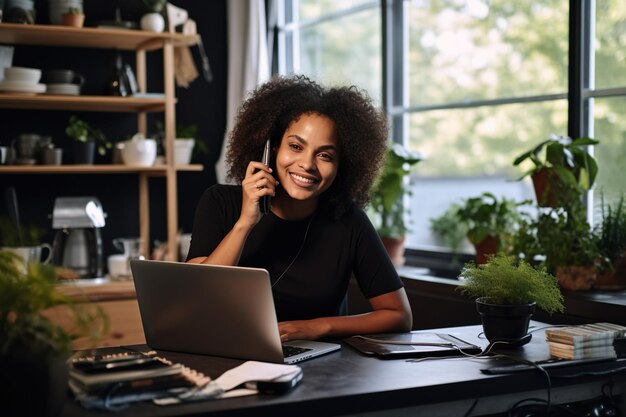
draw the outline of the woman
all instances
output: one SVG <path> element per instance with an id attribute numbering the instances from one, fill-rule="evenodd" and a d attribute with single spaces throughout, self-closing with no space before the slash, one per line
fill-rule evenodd
<path id="1" fill-rule="evenodd" d="M 378 236 L 362 208 L 368 202 L 370 190 L 384 159 L 388 129 L 385 116 L 373 107 L 369 98 L 354 87 L 326 89 L 305 77 L 277 77 L 257 89 L 241 107 L 235 127 L 231 133 L 227 159 L 230 176 L 242 185 L 216 185 L 205 191 L 196 211 L 188 262 L 266 268 L 270 274 L 282 341 L 298 339 L 314 339 L 372 333 L 410 331 L 412 324 L 412 314 L 403 286 Z M 353 273 L 373 312 L 354 316 L 344 316 L 347 287 Z M 260 161 L 267 138 L 272 146 L 269 167 Z M 264 216 L 260 211 L 260 199 L 270 197 L 271 211 Z"/>

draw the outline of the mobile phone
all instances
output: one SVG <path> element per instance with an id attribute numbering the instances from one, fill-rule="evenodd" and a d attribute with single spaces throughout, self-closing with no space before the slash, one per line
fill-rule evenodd
<path id="1" fill-rule="evenodd" d="M 270 202 L 270 196 L 264 196 L 260 199 L 259 206 L 261 214 L 266 214 L 270 212 L 271 203 Z M 268 139 L 265 144 L 264 148 L 261 162 L 267 166 L 269 166 L 270 160 L 270 139 Z"/>
<path id="2" fill-rule="evenodd" d="M 296 372 L 270 381 L 251 381 L 246 383 L 245 387 L 249 389 L 255 389 L 262 394 L 269 394 L 278 395 L 287 393 L 297 386 L 303 378 L 303 373 L 301 369 Z"/>

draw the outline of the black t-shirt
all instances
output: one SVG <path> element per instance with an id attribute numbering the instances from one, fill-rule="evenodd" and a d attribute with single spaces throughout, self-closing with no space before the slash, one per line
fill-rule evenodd
<path id="1" fill-rule="evenodd" d="M 328 210 L 320 208 L 309 218 L 298 221 L 287 221 L 271 213 L 264 216 L 250 233 L 244 246 L 239 265 L 267 269 L 270 274 L 278 321 L 318 318 L 343 314 L 344 301 L 352 272 L 364 296 L 369 299 L 401 288 L 402 284 L 375 230 L 363 210 L 353 206 L 340 219 L 335 219 Z M 215 185 L 205 191 L 197 207 L 188 259 L 210 255 L 241 216 L 242 191 L 240 186 L 228 185 Z"/>

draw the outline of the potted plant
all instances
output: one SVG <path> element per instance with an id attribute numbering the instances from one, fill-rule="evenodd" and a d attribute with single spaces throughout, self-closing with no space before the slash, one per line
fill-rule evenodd
<path id="1" fill-rule="evenodd" d="M 74 142 L 74 164 L 93 164 L 95 151 L 96 149 L 101 156 L 105 155 L 107 149 L 111 149 L 112 145 L 101 130 L 93 128 L 86 122 L 73 115 L 69 119 L 65 132 Z"/>
<path id="2" fill-rule="evenodd" d="M 165 26 L 165 22 L 164 18 L 161 13 L 162 13 L 164 7 L 168 0 L 143 0 L 144 5 L 147 13 L 143 15 L 140 21 L 140 25 L 143 30 L 160 33 L 163 32 Z"/>
<path id="3" fill-rule="evenodd" d="M 626 203 L 622 195 L 618 202 L 614 206 L 604 204 L 604 199 L 602 199 L 601 210 L 601 219 L 594 231 L 595 240 L 599 251 L 603 253 L 605 261 L 603 266 L 603 270 L 597 277 L 594 287 L 600 289 L 623 289 L 626 285 Z"/>
<path id="4" fill-rule="evenodd" d="M 430 219 L 430 230 L 443 241 L 443 244 L 451 250 L 453 254 L 458 254 L 460 252 L 465 240 L 467 239 L 467 225 L 459 218 L 458 213 L 461 207 L 458 203 L 453 203 L 441 214 L 438 216 Z"/>
<path id="5" fill-rule="evenodd" d="M 78 27 L 82 27 L 84 23 L 85 16 L 81 7 L 70 7 L 67 12 L 62 15 L 63 25 L 67 26 Z"/>
<path id="6" fill-rule="evenodd" d="M 107 330 L 108 322 L 102 311 L 84 303 L 79 303 L 56 292 L 57 277 L 53 266 L 35 262 L 29 263 L 26 269 L 18 267 L 21 261 L 16 255 L 8 251 L 0 250 L 0 367 L 1 371 L 0 376 L 0 398 L 2 402 L 3 412 L 9 415 L 31 415 L 50 416 L 57 415 L 65 399 L 67 388 L 67 367 L 66 362 L 71 352 L 71 341 L 79 336 L 88 335 L 95 341 Z M 67 306 L 75 319 L 73 328 L 65 330 L 51 322 L 44 314 L 46 310 L 56 306 Z"/>
<path id="7" fill-rule="evenodd" d="M 403 199 L 405 195 L 410 195 L 410 190 L 404 179 L 410 173 L 413 166 L 422 160 L 421 154 L 415 152 L 411 152 L 398 143 L 392 143 L 387 150 L 385 165 L 382 172 L 372 190 L 372 196 L 369 211 L 370 216 L 386 248 L 393 263 L 398 267 L 404 264 L 404 240 L 408 227 L 404 216 L 410 213 L 405 207 Z"/>
<path id="8" fill-rule="evenodd" d="M 482 321 L 485 337 L 492 343 L 498 342 L 503 343 L 497 347 L 517 347 L 529 342 L 532 336 L 528 334 L 528 325 L 536 306 L 550 314 L 564 311 L 563 298 L 555 278 L 547 272 L 546 268 L 542 266 L 534 267 L 527 262 L 513 256 L 502 254 L 498 254 L 489 258 L 487 263 L 479 265 L 472 263 L 466 264 L 462 270 L 460 276 L 463 284 L 456 288 L 462 292 L 476 298 L 476 305 Z"/>
<path id="9" fill-rule="evenodd" d="M 198 125 L 193 124 L 177 124 L 175 129 L 174 152 L 175 165 L 188 165 L 193 158 L 197 158 L 201 154 L 208 155 L 208 148 L 206 143 L 198 137 Z M 160 152 L 161 156 L 164 152 L 163 142 L 165 135 L 163 122 L 158 120 L 155 122 L 157 131 L 157 137 L 159 141 Z"/>
<path id="10" fill-rule="evenodd" d="M 585 137 L 575 139 L 565 136 L 552 135 L 548 139 L 540 143 L 531 150 L 520 155 L 514 160 L 513 165 L 518 166 L 528 159 L 534 165 L 522 175 L 518 180 L 530 175 L 533 182 L 538 205 L 542 207 L 548 207 L 557 206 L 574 199 L 591 188 L 595 180 L 598 170 L 597 161 L 586 151 L 585 147 L 598 144 L 597 140 Z"/>
<path id="11" fill-rule="evenodd" d="M 457 211 L 457 218 L 466 225 L 468 240 L 475 246 L 477 263 L 481 264 L 487 262 L 488 256 L 499 252 L 510 252 L 513 238 L 516 231 L 521 217 L 518 207 L 530 203 L 526 201 L 519 202 L 503 197 L 499 199 L 491 193 L 485 192 L 479 196 L 465 199 Z"/>
<path id="12" fill-rule="evenodd" d="M 540 260 L 557 278 L 560 285 L 564 288 L 570 290 L 588 290 L 595 284 L 598 263 L 603 259 L 603 254 L 598 248 L 590 226 L 586 218 L 586 212 L 582 204 L 578 203 L 565 208 L 553 208 L 547 211 L 539 212 L 536 218 L 527 218 L 521 221 L 520 233 L 516 237 L 514 247 L 518 254 L 528 260 Z"/>

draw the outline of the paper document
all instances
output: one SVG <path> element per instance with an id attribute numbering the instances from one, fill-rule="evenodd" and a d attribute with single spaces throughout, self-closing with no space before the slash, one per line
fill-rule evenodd
<path id="1" fill-rule="evenodd" d="M 285 376 L 300 372 L 300 367 L 296 365 L 292 365 L 278 364 L 254 361 L 248 361 L 237 367 L 227 371 L 214 381 L 225 391 L 228 391 L 247 382 L 254 381 L 270 381 Z"/>

